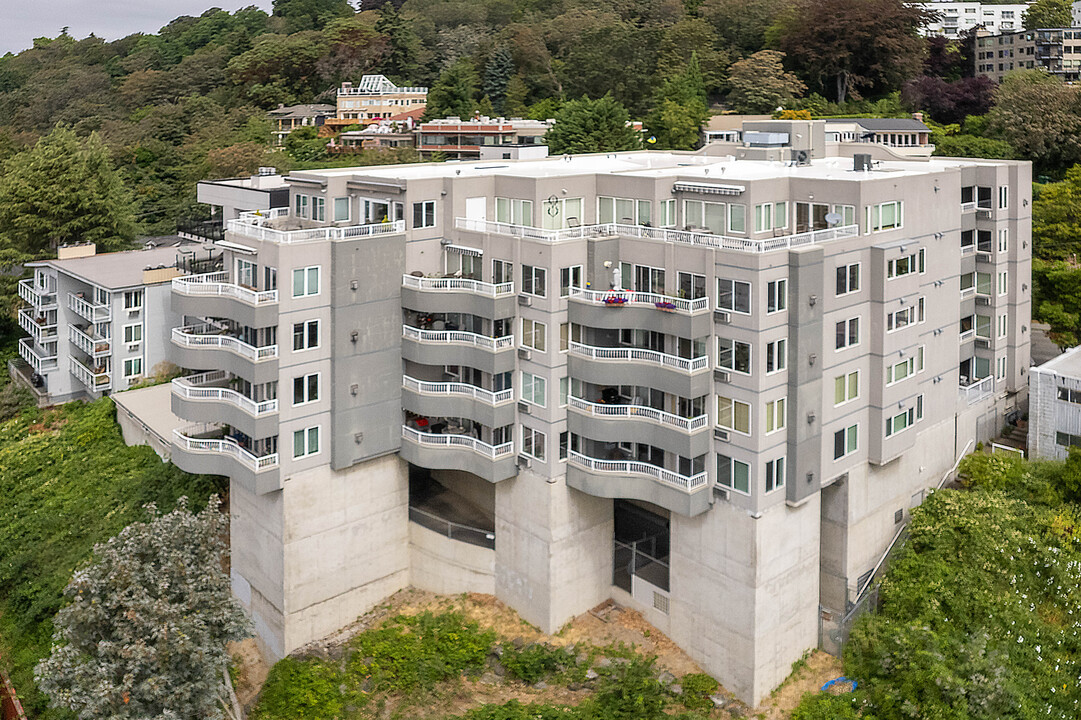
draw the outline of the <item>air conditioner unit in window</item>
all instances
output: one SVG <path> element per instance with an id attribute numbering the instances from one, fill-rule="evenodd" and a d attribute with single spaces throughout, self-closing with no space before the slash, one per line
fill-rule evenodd
<path id="1" fill-rule="evenodd" d="M 517 459 L 517 463 L 520 468 L 525 468 L 527 469 L 532 467 L 532 459 L 528 456 L 519 454 Z"/>
<path id="2" fill-rule="evenodd" d="M 531 414 L 531 407 L 529 403 L 522 401 L 518 401 L 518 411 L 527 414 Z"/>
<path id="3" fill-rule="evenodd" d="M 128 344 L 127 347 L 128 351 L 135 351 L 139 350 L 140 346 L 140 343 L 136 342 L 137 343 Z"/>
<path id="4" fill-rule="evenodd" d="M 719 323 L 723 323 L 728 324 L 731 320 L 731 315 L 728 311 L 720 310 L 714 310 L 714 320 Z"/>
<path id="5" fill-rule="evenodd" d="M 140 312 L 141 308 L 137 307 L 135 308 L 131 308 L 127 309 L 127 312 L 129 316 L 133 316 L 138 314 Z"/>
<path id="6" fill-rule="evenodd" d="M 729 433 L 726 429 L 718 428 L 714 428 L 714 438 L 718 440 L 727 441 L 729 440 Z"/>
<path id="7" fill-rule="evenodd" d="M 519 359 L 526 360 L 531 360 L 531 353 L 529 349 L 523 348 L 518 348 L 518 355 Z"/>
<path id="8" fill-rule="evenodd" d="M 716 381 L 721 382 L 730 382 L 730 372 L 726 370 L 718 369 L 714 369 L 714 377 Z"/>
<path id="9" fill-rule="evenodd" d="M 532 297 L 525 295 L 518 295 L 518 304 L 521 306 L 525 306 L 527 307 L 532 306 Z"/>

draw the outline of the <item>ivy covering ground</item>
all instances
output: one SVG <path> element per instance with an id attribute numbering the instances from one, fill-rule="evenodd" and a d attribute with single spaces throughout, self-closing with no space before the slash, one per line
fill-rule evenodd
<path id="1" fill-rule="evenodd" d="M 127 447 L 121 437 L 112 401 L 106 398 L 89 404 L 73 403 L 44 411 L 25 404 L 16 416 L 0 422 L 0 497 L 4 502 L 0 518 L 0 655 L 30 715 L 39 718 L 62 717 L 58 712 L 46 710 L 44 697 L 34 688 L 32 666 L 48 653 L 53 617 L 62 604 L 62 592 L 74 569 L 89 558 L 93 545 L 107 540 L 133 521 L 146 519 L 142 506 L 153 501 L 165 512 L 173 507 L 177 498 L 186 494 L 194 505 L 203 505 L 211 494 L 225 489 L 220 478 L 189 475 L 162 460 L 147 446 Z"/>

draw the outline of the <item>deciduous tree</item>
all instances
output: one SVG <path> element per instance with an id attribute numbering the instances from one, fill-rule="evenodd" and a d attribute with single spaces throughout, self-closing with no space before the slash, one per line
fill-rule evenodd
<path id="1" fill-rule="evenodd" d="M 1076 88 L 1040 70 L 1022 70 L 1007 74 L 995 92 L 995 104 L 988 114 L 988 128 L 991 133 L 1007 141 L 1019 157 L 1031 159 L 1039 172 L 1062 173 L 1067 168 L 1081 161 L 1081 96 Z"/>
<path id="2" fill-rule="evenodd" d="M 306 30 L 316 30 L 320 29 L 333 19 L 340 17 L 347 17 L 353 15 L 354 11 L 348 0 L 272 0 L 273 15 L 285 19 L 287 29 L 290 33 Z"/>
<path id="3" fill-rule="evenodd" d="M 801 94 L 807 87 L 793 74 L 785 71 L 783 65 L 784 53 L 772 50 L 763 50 L 733 64 L 729 70 L 729 90 L 728 100 L 739 112 L 752 113 L 770 113 L 786 100 Z"/>
<path id="4" fill-rule="evenodd" d="M 698 143 L 702 124 L 709 116 L 706 100 L 706 92 L 699 66 L 696 53 L 692 52 L 689 62 L 681 72 L 664 81 L 658 94 L 657 104 L 646 121 L 658 148 L 690 150 Z"/>
<path id="5" fill-rule="evenodd" d="M 428 93 L 425 115 L 427 119 L 455 116 L 464 119 L 470 118 L 476 108 L 476 97 L 478 89 L 478 77 L 468 58 L 462 58 L 446 69 Z"/>
<path id="6" fill-rule="evenodd" d="M 1023 17 L 1024 29 L 1072 27 L 1072 3 L 1068 0 L 1035 0 L 1028 8 Z"/>
<path id="7" fill-rule="evenodd" d="M 607 94 L 596 100 L 585 98 L 565 103 L 555 117 L 556 123 L 545 136 L 551 155 L 615 151 L 637 149 L 640 145 L 637 133 L 628 125 L 629 117 L 625 108 Z"/>

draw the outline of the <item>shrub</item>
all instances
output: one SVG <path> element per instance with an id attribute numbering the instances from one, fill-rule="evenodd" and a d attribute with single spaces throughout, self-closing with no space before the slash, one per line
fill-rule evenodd
<path id="1" fill-rule="evenodd" d="M 659 720 L 665 717 L 664 710 L 669 698 L 669 692 L 655 676 L 654 666 L 655 658 L 637 656 L 624 663 L 619 663 L 602 670 L 594 697 L 582 705 L 583 717 L 592 720 Z"/>
<path id="2" fill-rule="evenodd" d="M 791 720 L 859 720 L 860 716 L 857 710 L 857 701 L 853 695 L 833 695 L 826 693 L 805 693 L 799 705 L 794 711 Z M 874 720 L 871 716 L 865 715 L 863 720 Z"/>
<path id="3" fill-rule="evenodd" d="M 501 662 L 512 674 L 528 684 L 533 684 L 556 672 L 562 668 L 574 664 L 574 656 L 564 648 L 551 648 L 542 644 L 531 644 L 519 650 L 511 646 L 504 646 Z"/>
<path id="4" fill-rule="evenodd" d="M 252 720 L 294 720 L 301 718 L 308 720 L 331 720 L 341 716 L 344 709 L 344 697 L 339 690 L 344 678 L 336 666 L 317 660 L 300 660 L 292 658 L 285 658 L 274 665 L 269 674 L 260 696 L 258 704 L 252 712 Z"/>
<path id="5" fill-rule="evenodd" d="M 576 708 L 542 704 L 523 704 L 516 700 L 512 700 L 502 705 L 488 704 L 472 709 L 458 719 L 461 720 L 578 720 L 581 716 Z"/>
<path id="6" fill-rule="evenodd" d="M 682 677 L 680 682 L 683 692 L 683 703 L 689 709 L 698 710 L 712 709 L 713 705 L 709 697 L 718 689 L 718 682 L 709 675 L 702 673 L 691 673 Z"/>

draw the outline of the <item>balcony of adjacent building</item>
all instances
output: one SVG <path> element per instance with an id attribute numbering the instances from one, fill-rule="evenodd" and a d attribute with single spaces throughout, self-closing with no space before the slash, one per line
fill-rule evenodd
<path id="1" fill-rule="evenodd" d="M 692 291 L 682 289 L 679 295 L 618 289 L 604 291 L 572 287 L 569 291 L 569 318 L 571 322 L 592 327 L 609 329 L 634 328 L 688 337 L 699 337 L 711 333 L 710 302 L 705 293 L 704 276 L 695 276 L 703 278 L 703 286 Z"/>
<path id="2" fill-rule="evenodd" d="M 173 347 L 171 361 L 182 367 L 194 369 L 218 369 L 246 378 L 255 384 L 277 380 L 279 351 L 276 335 L 276 326 L 257 328 L 241 325 L 227 319 L 197 322 L 173 329 L 171 335 Z"/>
<path id="3" fill-rule="evenodd" d="M 23 337 L 18 342 L 19 354 L 36 374 L 43 375 L 58 368 L 57 346 L 55 342 L 45 345 L 39 345 L 31 337 Z"/>
<path id="4" fill-rule="evenodd" d="M 171 383 L 171 407 L 174 414 L 187 420 L 201 422 L 221 422 L 239 430 L 249 437 L 265 437 L 277 434 L 278 416 L 277 382 L 273 382 L 256 385 L 242 378 L 220 370 L 216 370 L 174 379 Z"/>
<path id="5" fill-rule="evenodd" d="M 512 372 L 493 374 L 468 366 L 427 366 L 405 361 L 402 395 L 402 405 L 408 411 L 427 416 L 462 416 L 491 427 L 500 427 L 514 423 L 516 415 L 514 390 L 512 386 Z"/>
<path id="6" fill-rule="evenodd" d="M 19 281 L 17 285 L 20 298 L 37 311 L 55 310 L 58 306 L 57 293 L 54 280 L 50 278 L 39 280 L 28 278 Z"/>
<path id="7" fill-rule="evenodd" d="M 276 208 L 272 209 L 242 213 L 239 218 L 227 221 L 226 228 L 228 233 L 260 241 L 278 244 L 296 244 L 325 241 L 355 240 L 404 233 L 406 224 L 401 220 L 352 225 L 327 225 L 325 220 L 296 217 L 290 212 L 290 208 Z M 326 218 L 328 209 L 324 207 L 310 206 L 305 211 L 310 216 Z M 316 195 L 316 203 L 324 199 Z"/>
<path id="8" fill-rule="evenodd" d="M 488 427 L 467 418 L 442 416 L 438 417 L 419 415 L 407 411 L 402 431 L 401 457 L 415 465 L 432 470 L 457 470 L 467 472 L 494 483 L 517 475 L 517 457 L 513 440 L 513 425 L 498 427 Z"/>
<path id="9" fill-rule="evenodd" d="M 228 272 L 223 271 L 177 277 L 172 280 L 172 308 L 183 315 L 194 317 L 227 317 L 242 325 L 254 327 L 262 327 L 276 324 L 278 317 L 278 292 L 276 288 L 259 290 L 254 287 L 254 273 L 241 283 L 231 280 Z"/>
<path id="10" fill-rule="evenodd" d="M 111 365 L 107 356 L 84 363 L 72 356 L 69 360 L 70 373 L 93 395 L 99 395 L 113 389 Z"/>
<path id="11" fill-rule="evenodd" d="M 255 439 L 230 426 L 213 423 L 203 423 L 173 430 L 172 462 L 188 473 L 220 475 L 226 476 L 258 495 L 281 489 L 279 457 L 277 449 L 277 435 Z"/>
<path id="12" fill-rule="evenodd" d="M 650 387 L 681 397 L 696 397 L 707 394 L 711 388 L 710 362 L 706 349 L 706 336 L 691 339 L 648 330 L 625 327 L 621 329 L 583 327 L 575 325 L 568 343 L 568 364 L 571 377 L 598 385 L 624 385 Z"/>
<path id="13" fill-rule="evenodd" d="M 509 371 L 515 368 L 513 318 L 491 319 L 468 313 L 443 312 L 433 313 L 408 308 L 403 310 L 403 331 L 402 356 L 407 360 L 424 365 L 466 365 L 493 374 Z"/>
<path id="14" fill-rule="evenodd" d="M 57 309 L 40 311 L 33 307 L 28 308 L 21 308 L 18 312 L 18 318 L 20 326 L 27 334 L 31 336 L 36 344 L 40 345 L 57 342 L 58 337 L 57 320 Z"/>
<path id="15" fill-rule="evenodd" d="M 75 293 L 68 292 L 68 308 L 87 321 L 93 323 L 101 323 L 108 322 L 112 319 L 111 307 L 100 299 L 89 297 L 90 293 L 79 292 Z"/>
<path id="16" fill-rule="evenodd" d="M 402 275 L 402 305 L 423 313 L 454 313 L 495 318 L 511 317 L 515 314 L 517 301 L 513 282 L 492 283 L 481 281 L 479 272 L 467 273 L 459 270 L 438 276 L 426 276 L 419 272 Z"/>
<path id="17" fill-rule="evenodd" d="M 707 453 L 689 459 L 645 443 L 602 441 L 572 433 L 569 442 L 567 473 L 567 484 L 587 494 L 598 497 L 642 500 L 684 516 L 696 516 L 709 508 L 711 495 L 705 464 Z"/>
<path id="18" fill-rule="evenodd" d="M 94 361 L 110 356 L 112 352 L 112 346 L 111 339 L 103 336 L 99 333 L 95 325 L 90 324 L 83 326 L 72 324 L 69 328 L 69 342 L 74 346 L 84 355 Z"/>
<path id="19" fill-rule="evenodd" d="M 667 451 L 686 457 L 696 457 L 709 451 L 711 441 L 708 416 L 706 412 L 707 395 L 690 398 L 679 397 L 647 386 L 619 386 L 585 383 L 572 378 L 570 395 L 568 399 L 568 431 L 604 442 L 630 442 L 656 445 Z"/>

